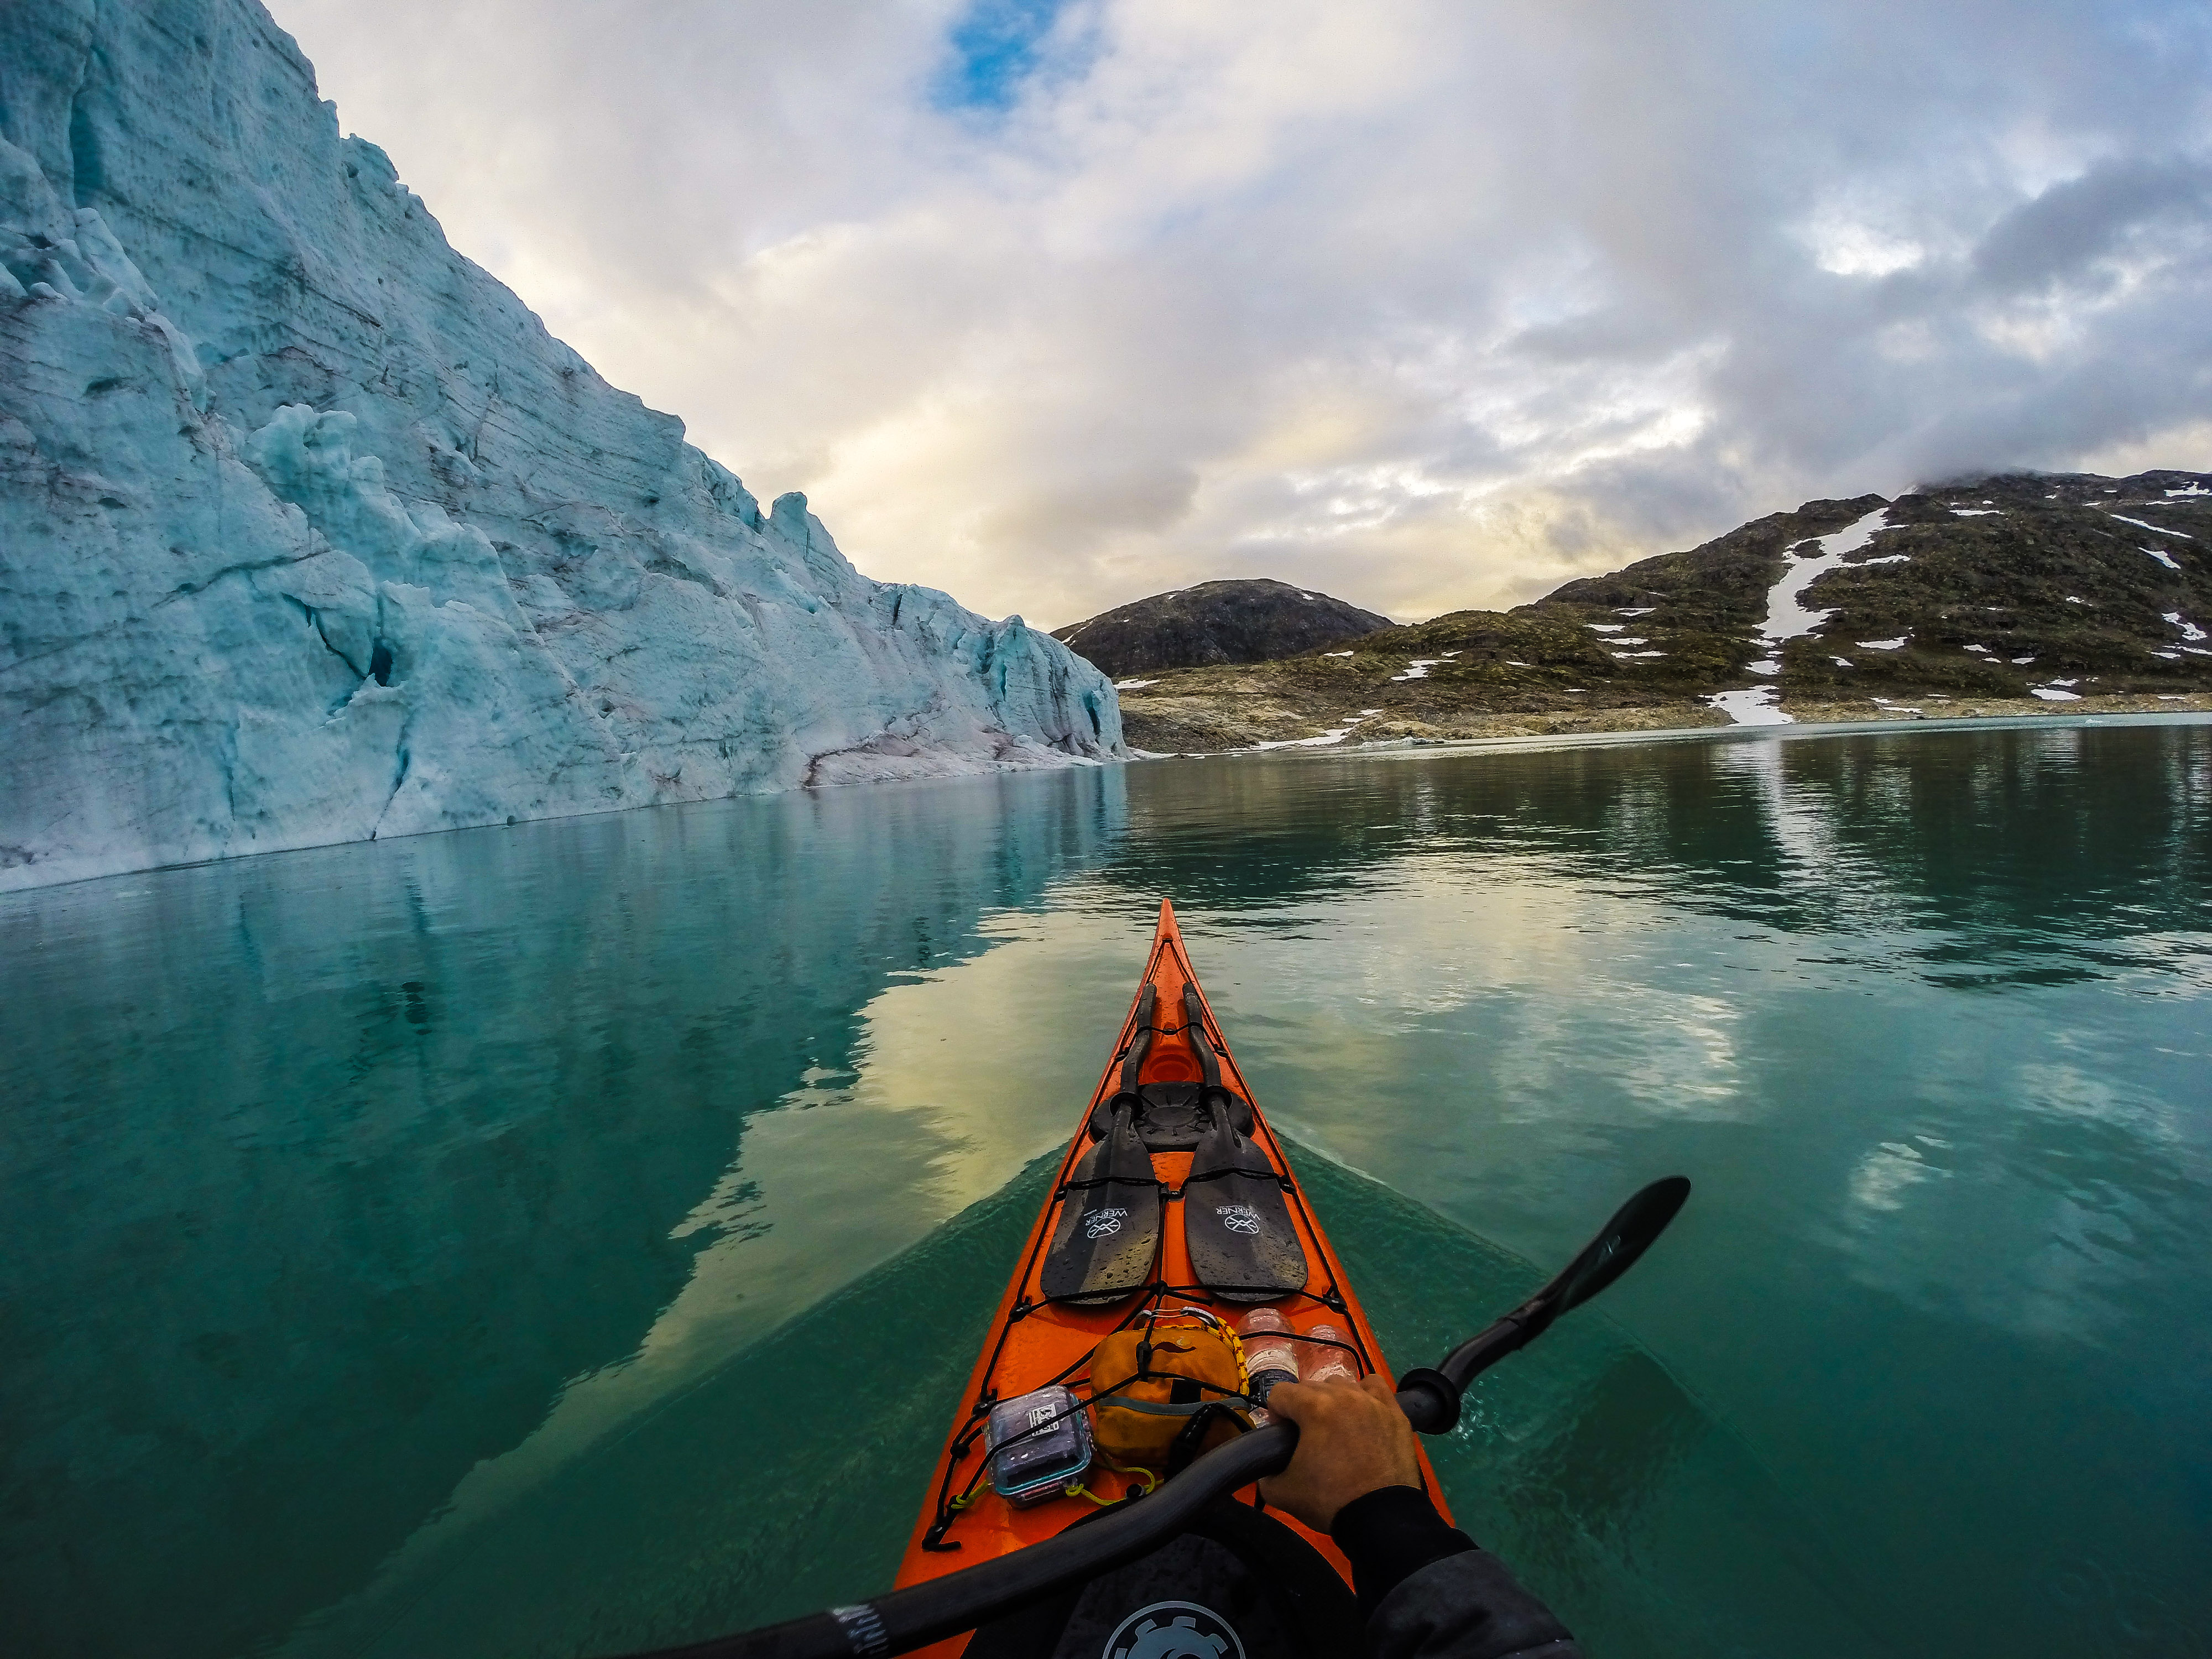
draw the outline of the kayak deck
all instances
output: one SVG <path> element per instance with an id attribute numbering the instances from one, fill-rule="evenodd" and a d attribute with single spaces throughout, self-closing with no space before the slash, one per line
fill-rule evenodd
<path id="1" fill-rule="evenodd" d="M 1251 1107 L 1250 1146 L 1278 1177 L 1307 1270 L 1301 1289 L 1265 1297 L 1296 1334 L 1328 1323 L 1344 1332 L 1356 1371 L 1390 1376 L 1382 1351 L 1285 1156 L 1239 1071 L 1191 969 L 1170 905 L 1164 902 L 1144 975 L 1100 1082 L 1084 1113 L 999 1307 L 961 1401 L 896 1582 L 909 1585 L 1042 1541 L 1145 1484 L 1139 1477 L 1094 1466 L 1083 1481 L 1091 1496 L 1062 1495 L 1028 1507 L 1014 1507 L 996 1494 L 985 1471 L 984 1424 L 990 1405 L 1059 1382 L 1083 1389 L 1091 1352 L 1108 1334 L 1141 1322 L 1147 1313 L 1199 1305 L 1234 1323 L 1256 1300 L 1249 1291 L 1208 1290 L 1194 1270 L 1182 1218 L 1186 1197 L 1203 1199 L 1207 1185 L 1189 1182 L 1194 1150 L 1153 1151 L 1149 1157 L 1164 1212 L 1151 1273 L 1142 1285 L 1103 1306 L 1047 1297 L 1042 1283 L 1047 1255 L 1066 1206 L 1083 1202 L 1069 1184 L 1094 1142 L 1092 1120 L 1131 1081 L 1123 1072 L 1133 1044 L 1139 1047 L 1138 1084 L 1200 1084 L 1215 1061 L 1221 1084 Z M 1350 1583 L 1349 1568 L 1329 1540 L 1272 1510 L 1316 1547 Z M 1205 1050 L 1194 1044 L 1186 1029 L 1186 987 L 1194 991 Z M 969 1640 L 964 1634 L 923 1650 L 940 1656 L 960 1653 Z M 1443 1509 L 1441 1496 L 1424 1452 L 1423 1480 Z M 1151 1010 L 1149 1047 L 1140 1014 Z M 1256 1500 L 1249 1487 L 1238 1501 Z"/>

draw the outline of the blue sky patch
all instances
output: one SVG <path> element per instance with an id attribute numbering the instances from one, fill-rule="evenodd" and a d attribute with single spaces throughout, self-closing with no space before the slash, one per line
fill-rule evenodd
<path id="1" fill-rule="evenodd" d="M 1040 46 L 1067 0 L 976 0 L 955 25 L 948 37 L 952 57 L 939 80 L 934 100 L 946 108 L 1004 111 L 1017 100 L 1023 83 L 1037 66 Z"/>

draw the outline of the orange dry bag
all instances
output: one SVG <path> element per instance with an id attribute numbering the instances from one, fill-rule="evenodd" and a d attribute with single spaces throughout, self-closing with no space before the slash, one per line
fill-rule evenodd
<path id="1" fill-rule="evenodd" d="M 1216 1407 L 1195 1449 L 1212 1449 L 1249 1425 L 1245 1366 L 1241 1345 L 1229 1326 L 1205 1309 L 1187 1307 L 1109 1334 L 1094 1349 L 1089 1365 L 1097 1449 L 1110 1463 L 1164 1468 L 1176 1440 L 1207 1407 Z"/>

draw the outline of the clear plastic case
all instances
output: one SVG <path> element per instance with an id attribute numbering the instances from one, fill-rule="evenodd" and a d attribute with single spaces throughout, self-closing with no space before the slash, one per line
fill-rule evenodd
<path id="1" fill-rule="evenodd" d="M 994 1488 L 1012 1504 L 1026 1505 L 1055 1496 L 1088 1469 L 1093 1459 L 1093 1443 L 1086 1410 L 1069 1389 L 1056 1384 L 998 1403 L 989 1413 L 985 1435 L 989 1473 Z"/>

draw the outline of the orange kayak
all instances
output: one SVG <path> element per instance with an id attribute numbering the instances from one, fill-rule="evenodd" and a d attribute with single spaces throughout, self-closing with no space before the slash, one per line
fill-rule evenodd
<path id="1" fill-rule="evenodd" d="M 1276 1310 L 1286 1332 L 1395 1382 L 1380 1346 L 1288 1160 L 1237 1068 L 1188 961 L 1170 904 L 1164 902 L 1138 992 L 1000 1304 L 956 1412 L 896 1582 L 909 1587 L 1036 1544 L 1150 1484 L 1151 1476 L 1094 1463 L 1072 1486 L 1018 1506 L 1000 1495 L 991 1477 L 985 1428 L 994 1406 L 1058 1383 L 1084 1393 L 1091 1352 L 1113 1334 L 1193 1307 L 1234 1325 L 1262 1305 Z M 1311 1545 L 1350 1585 L 1350 1569 L 1331 1540 L 1270 1510 Z M 963 1633 L 922 1650 L 934 1656 L 962 1654 L 970 1638 Z M 1443 1507 L 1424 1452 L 1423 1481 Z M 1255 1489 L 1245 1487 L 1236 1501 L 1255 1503 Z"/>

